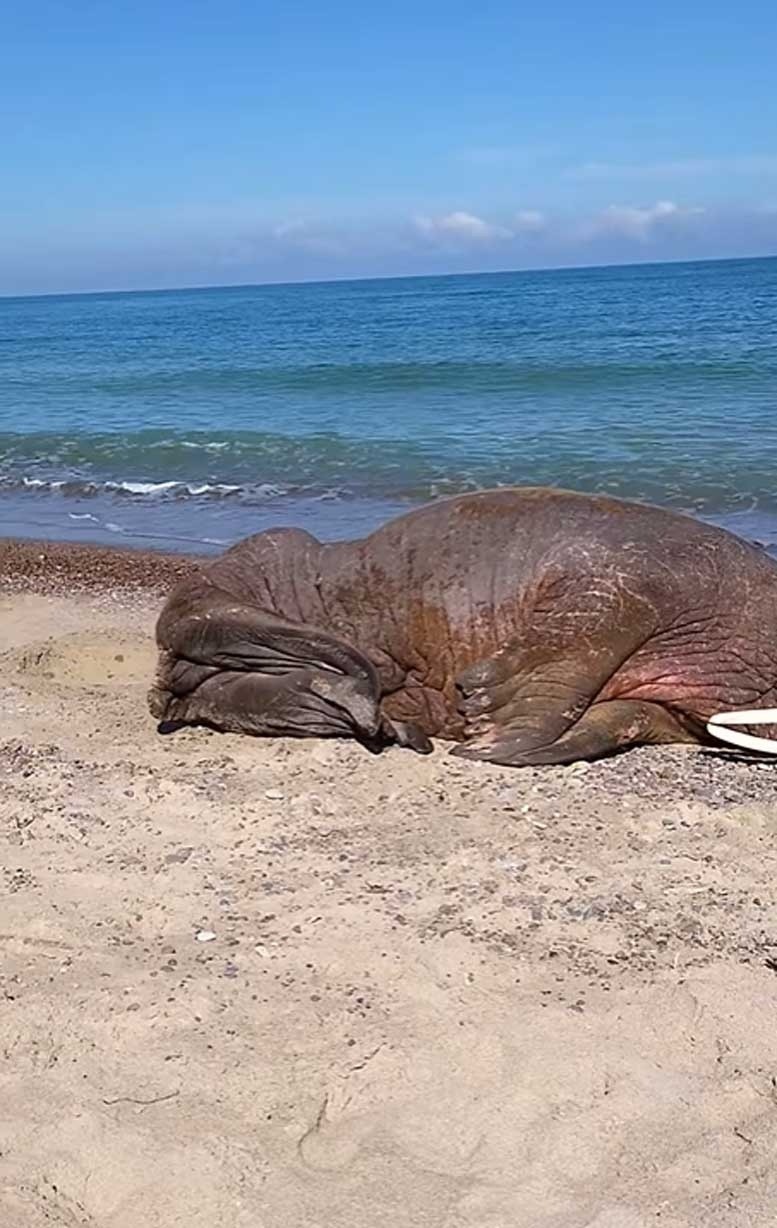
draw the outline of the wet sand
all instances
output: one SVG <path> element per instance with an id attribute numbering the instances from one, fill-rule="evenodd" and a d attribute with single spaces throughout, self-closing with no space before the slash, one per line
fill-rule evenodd
<path id="1" fill-rule="evenodd" d="M 513 771 L 451 760 L 442 744 L 429 759 L 396 749 L 376 758 L 350 743 L 252 740 L 195 729 L 160 737 L 144 705 L 154 661 L 152 630 L 161 595 L 192 558 L 0 541 L 0 939 L 0 1223 L 11 1228 L 174 1228 L 417 1228 L 737 1228 L 772 1225 L 777 1215 L 777 851 L 777 765 L 685 748 L 637 751 L 598 765 Z"/>

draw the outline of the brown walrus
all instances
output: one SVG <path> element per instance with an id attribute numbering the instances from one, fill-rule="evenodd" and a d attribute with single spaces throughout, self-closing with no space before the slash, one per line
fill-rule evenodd
<path id="1" fill-rule="evenodd" d="M 175 587 L 156 626 L 160 659 L 149 707 L 162 722 L 205 723 L 224 730 L 267 735 L 354 736 L 376 749 L 394 742 L 427 752 L 431 735 L 456 740 L 455 755 L 503 764 L 558 764 L 598 757 L 635 744 L 710 741 L 705 722 L 722 708 L 771 707 L 777 702 L 777 564 L 763 551 L 722 530 L 667 510 L 609 498 L 538 488 L 496 490 L 457 497 L 422 507 L 353 542 L 323 544 L 299 529 L 272 530 L 250 537 Z"/>

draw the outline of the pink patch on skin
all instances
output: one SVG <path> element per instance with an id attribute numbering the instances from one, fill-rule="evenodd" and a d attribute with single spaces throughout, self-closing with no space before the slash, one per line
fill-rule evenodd
<path id="1" fill-rule="evenodd" d="M 672 704 L 685 709 L 692 708 L 701 716 L 711 715 L 720 708 L 720 697 L 711 693 L 711 682 L 709 678 L 694 676 L 687 670 L 678 670 L 671 672 L 657 664 L 656 668 L 630 671 L 627 667 L 619 671 L 609 680 L 596 698 L 597 702 L 615 699 L 638 700 L 663 704 Z"/>

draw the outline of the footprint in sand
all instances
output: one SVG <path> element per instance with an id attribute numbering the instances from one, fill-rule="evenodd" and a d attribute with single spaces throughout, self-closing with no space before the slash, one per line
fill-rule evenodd
<path id="1" fill-rule="evenodd" d="M 336 1171 L 348 1167 L 356 1157 L 363 1143 L 372 1131 L 374 1124 L 366 1115 L 347 1116 L 352 1100 L 344 1089 L 336 1089 L 326 1094 L 315 1122 L 299 1141 L 298 1148 L 301 1159 L 307 1167 L 316 1171 Z"/>
<path id="2" fill-rule="evenodd" d="M 3 654 L 0 660 L 5 671 L 23 675 L 26 680 L 33 681 L 39 679 L 71 687 L 117 686 L 131 684 L 147 685 L 154 672 L 156 656 L 154 642 L 110 633 L 92 633 L 85 634 L 77 633 L 31 645 Z"/>

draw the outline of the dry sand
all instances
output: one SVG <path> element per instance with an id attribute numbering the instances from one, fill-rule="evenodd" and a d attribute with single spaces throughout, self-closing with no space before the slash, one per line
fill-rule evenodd
<path id="1" fill-rule="evenodd" d="M 511 771 L 395 750 L 375 759 L 351 743 L 253 741 L 194 729 L 162 738 L 145 710 L 145 694 L 154 661 L 151 633 L 158 600 L 138 585 L 165 583 L 183 562 L 104 557 L 89 592 L 90 553 L 6 545 L 0 551 L 6 582 L 0 601 L 0 898 L 0 1223 L 5 1228 L 571 1228 L 749 1228 L 777 1223 L 777 767 L 694 750 L 643 750 L 594 767 Z"/>

